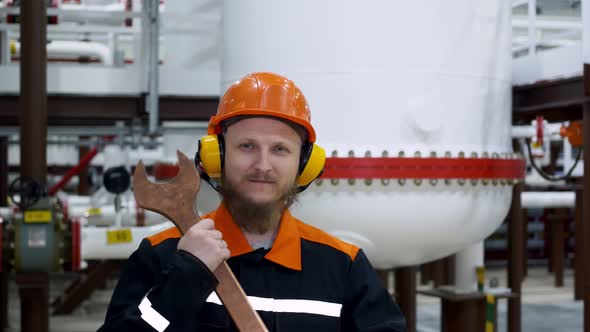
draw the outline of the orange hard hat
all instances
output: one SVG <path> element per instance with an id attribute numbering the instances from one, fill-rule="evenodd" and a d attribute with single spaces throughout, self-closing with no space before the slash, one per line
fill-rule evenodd
<path id="1" fill-rule="evenodd" d="M 289 79 L 274 73 L 251 73 L 231 85 L 222 97 L 219 104 L 216 115 L 211 117 L 208 128 L 208 135 L 221 134 L 221 122 L 232 117 L 244 115 L 274 116 L 291 121 L 304 127 L 308 133 L 308 139 L 310 143 L 315 142 L 316 136 L 315 131 L 311 123 L 311 116 L 308 104 L 301 90 Z"/>

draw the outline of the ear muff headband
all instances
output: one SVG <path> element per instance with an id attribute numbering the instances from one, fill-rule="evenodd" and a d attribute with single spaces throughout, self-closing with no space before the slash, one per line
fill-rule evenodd
<path id="1" fill-rule="evenodd" d="M 223 135 L 207 135 L 200 140 L 198 150 L 195 159 L 195 163 L 202 178 L 208 182 L 213 188 L 219 191 L 219 183 L 215 181 L 220 179 L 224 160 L 224 146 Z M 321 147 L 315 144 L 307 144 L 302 148 L 299 169 L 299 174 L 296 180 L 297 185 L 301 191 L 305 190 L 314 180 L 322 174 L 325 163 L 325 150 Z"/>

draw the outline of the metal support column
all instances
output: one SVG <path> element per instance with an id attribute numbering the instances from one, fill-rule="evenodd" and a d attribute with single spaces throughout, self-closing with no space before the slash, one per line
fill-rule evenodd
<path id="1" fill-rule="evenodd" d="M 523 253 L 522 257 L 523 271 L 522 269 L 523 276 L 523 280 L 525 279 L 528 274 L 528 237 L 529 239 L 528 226 L 529 222 L 528 220 L 527 211 L 523 209 L 523 228 L 522 232 L 523 238 L 522 242 L 523 244 Z"/>
<path id="2" fill-rule="evenodd" d="M 8 204 L 7 200 L 8 184 L 8 173 L 9 169 L 8 160 L 8 138 L 2 135 L 0 138 L 0 206 L 7 206 Z"/>
<path id="3" fill-rule="evenodd" d="M 456 280 L 455 268 L 456 262 L 456 256 L 455 254 L 445 257 L 444 260 L 444 272 L 443 281 L 445 285 L 454 285 Z"/>
<path id="4" fill-rule="evenodd" d="M 8 280 L 9 272 L 0 272 L 0 331 L 3 331 L 4 329 L 9 327 L 8 320 L 9 320 L 8 311 Z"/>
<path id="5" fill-rule="evenodd" d="M 590 63 L 584 63 L 584 80 L 586 100 L 584 104 L 583 119 L 583 128 L 584 144 L 583 157 L 586 162 L 584 162 L 584 175 L 583 179 L 584 191 L 586 193 L 590 192 L 590 101 L 587 100 L 590 98 Z M 582 242 L 583 252 L 583 257 L 587 259 L 590 255 L 590 195 L 584 193 L 583 198 L 583 215 L 582 230 L 583 238 Z M 584 272 L 583 276 L 584 280 L 584 332 L 590 332 L 590 264 L 584 264 Z"/>
<path id="6" fill-rule="evenodd" d="M 46 173 L 47 169 L 46 158 L 47 114 L 46 73 L 46 20 L 46 1 L 21 1 L 21 52 L 20 75 L 20 159 L 21 175 L 31 177 L 43 186 L 46 182 Z"/>
<path id="7" fill-rule="evenodd" d="M 421 285 L 426 285 L 427 283 L 431 281 L 431 268 L 429 263 L 425 263 L 425 264 L 420 265 L 420 277 L 421 277 L 420 281 Z"/>
<path id="8" fill-rule="evenodd" d="M 46 173 L 47 169 L 46 156 L 47 120 L 46 69 L 46 32 L 47 16 L 46 1 L 21 1 L 21 21 L 20 25 L 21 47 L 20 80 L 20 163 L 21 175 L 30 177 L 42 185 L 46 185 Z M 48 332 L 49 328 L 49 286 L 48 273 L 17 273 L 16 277 L 21 303 L 21 332 Z"/>
<path id="9" fill-rule="evenodd" d="M 433 281 L 434 285 L 434 287 L 438 287 L 442 285 L 444 285 L 444 260 L 442 259 L 438 259 L 438 260 L 431 262 L 431 277 Z"/>
<path id="10" fill-rule="evenodd" d="M 574 300 L 583 300 L 584 286 L 583 281 L 584 279 L 583 275 L 584 271 L 583 244 L 583 221 L 582 217 L 583 203 L 583 190 L 577 188 L 576 195 L 574 219 L 575 226 L 574 233 L 575 238 L 574 271 Z"/>
<path id="11" fill-rule="evenodd" d="M 395 293 L 397 302 L 406 319 L 407 327 L 407 332 L 415 332 L 416 330 L 416 276 L 416 266 L 407 266 L 409 267 L 395 268 Z"/>
<path id="12" fill-rule="evenodd" d="M 48 273 L 36 272 L 38 273 L 16 273 L 16 282 L 18 286 L 21 305 L 21 332 L 49 332 L 49 278 Z"/>
<path id="13" fill-rule="evenodd" d="M 0 206 L 7 206 L 8 176 L 8 141 L 7 137 L 0 137 Z M 0 331 L 8 327 L 8 272 L 3 268 L 0 274 Z M 4 250 L 3 249 L 0 245 L 0 250 Z M 2 264 L 1 260 L 0 264 Z"/>
<path id="14" fill-rule="evenodd" d="M 586 261 L 590 256 L 590 159 L 590 63 L 590 0 L 581 1 L 582 23 L 583 28 L 582 37 L 582 53 L 584 65 L 583 70 L 584 91 L 585 99 L 583 107 L 583 153 L 584 167 L 583 186 L 586 194 L 583 197 L 583 210 L 582 231 L 583 237 L 582 242 L 583 256 Z M 584 264 L 583 282 L 584 286 L 584 332 L 590 332 L 590 264 Z"/>
<path id="15" fill-rule="evenodd" d="M 554 284 L 557 287 L 564 287 L 564 258 L 565 254 L 564 249 L 564 224 L 566 224 L 567 218 L 567 211 L 564 209 L 553 209 L 553 213 L 548 216 L 548 221 L 551 225 L 551 238 L 552 236 L 551 252 L 553 269 L 551 270 L 555 273 Z"/>
<path id="16" fill-rule="evenodd" d="M 441 332 L 456 332 L 479 331 L 485 331 L 485 317 L 486 313 L 485 298 L 481 295 L 475 295 L 471 297 L 467 296 L 461 299 L 443 298 L 442 300 L 441 317 Z"/>
<path id="17" fill-rule="evenodd" d="M 521 318 L 521 285 L 523 277 L 522 270 L 522 264 L 523 248 L 522 244 L 523 216 L 521 205 L 521 196 L 523 184 L 519 183 L 514 186 L 508 227 L 509 231 L 508 236 L 508 249 L 509 253 L 508 264 L 508 286 L 515 295 L 514 297 L 508 300 L 508 332 L 520 332 L 522 327 Z"/>

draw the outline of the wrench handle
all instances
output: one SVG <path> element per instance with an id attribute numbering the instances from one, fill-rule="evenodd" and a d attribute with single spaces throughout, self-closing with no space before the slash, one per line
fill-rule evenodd
<path id="1" fill-rule="evenodd" d="M 251 306 L 247 299 L 246 295 L 226 262 L 224 260 L 214 272 L 214 274 L 219 282 L 216 291 L 221 301 L 225 306 L 234 322 L 240 331 L 265 332 L 269 332 L 258 314 Z"/>

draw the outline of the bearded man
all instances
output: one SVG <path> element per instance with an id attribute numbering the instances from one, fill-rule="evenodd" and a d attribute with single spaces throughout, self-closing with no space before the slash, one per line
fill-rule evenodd
<path id="1" fill-rule="evenodd" d="M 225 259 L 269 331 L 405 331 L 405 319 L 361 249 L 338 239 L 293 217 L 288 209 L 301 191 L 305 190 L 322 172 L 325 156 L 323 149 L 315 144 L 316 134 L 310 120 L 310 111 L 304 95 L 291 80 L 273 73 L 252 73 L 233 84 L 221 98 L 217 113 L 210 121 L 207 135 L 201 139 L 195 161 L 202 177 L 220 193 L 222 201 L 219 207 L 193 226 L 183 235 L 173 228 L 143 240 L 139 248 L 128 260 L 113 295 L 103 327 L 98 331 L 238 331 L 227 312 L 214 291 L 218 281 L 212 273 Z"/>

